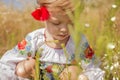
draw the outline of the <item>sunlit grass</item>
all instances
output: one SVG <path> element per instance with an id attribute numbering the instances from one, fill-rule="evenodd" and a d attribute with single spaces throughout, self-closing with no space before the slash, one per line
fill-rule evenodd
<path id="1" fill-rule="evenodd" d="M 34 20 L 31 16 L 31 12 L 32 10 L 27 9 L 29 8 L 25 8 L 25 10 L 21 11 L 14 9 L 10 8 L 12 7 L 8 7 L 4 4 L 1 4 L 0 11 L 0 33 L 1 31 L 0 38 L 0 54 L 2 55 L 6 50 L 10 49 L 14 46 L 25 37 L 25 35 L 34 30 L 38 28 L 40 28 L 40 25 L 42 28 L 42 24 Z"/>

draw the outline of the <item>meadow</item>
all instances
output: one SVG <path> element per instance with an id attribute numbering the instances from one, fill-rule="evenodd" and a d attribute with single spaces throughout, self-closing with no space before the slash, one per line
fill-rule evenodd
<path id="1" fill-rule="evenodd" d="M 76 32 L 81 32 L 85 34 L 86 35 L 90 45 L 94 50 L 94 51 L 101 61 L 101 67 L 104 71 L 105 69 L 105 79 L 103 80 L 120 80 L 120 56 L 120 13 L 120 0 L 103 0 L 105 1 L 99 0 L 84 0 L 84 1 L 81 5 L 77 6 L 76 13 L 77 17 L 73 17 L 75 26 L 75 34 L 74 32 L 71 34 L 76 35 L 75 37 L 74 35 L 74 39 L 76 42 L 77 45 L 78 36 L 77 38 Z M 41 22 L 37 21 L 36 21 L 32 18 L 31 14 L 32 10 L 36 7 L 30 6 L 32 7 L 26 5 L 26 7 L 21 10 L 19 10 L 13 7 L 12 5 L 8 7 L 4 3 L 0 2 L 0 45 L 0 56 L 1 56 L 8 50 L 12 48 L 19 42 L 30 32 L 39 28 L 44 27 L 44 26 Z M 76 2 L 79 0 L 75 0 Z"/>

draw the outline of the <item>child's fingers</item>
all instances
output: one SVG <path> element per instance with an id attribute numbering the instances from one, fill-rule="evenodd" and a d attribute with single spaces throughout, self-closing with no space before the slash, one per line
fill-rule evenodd
<path id="1" fill-rule="evenodd" d="M 33 68 L 31 73 L 31 77 L 34 77 L 35 75 L 35 69 Z"/>

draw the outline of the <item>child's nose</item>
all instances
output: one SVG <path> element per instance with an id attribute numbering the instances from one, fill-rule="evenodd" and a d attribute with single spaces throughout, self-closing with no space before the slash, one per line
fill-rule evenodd
<path id="1" fill-rule="evenodd" d="M 68 29 L 66 25 L 62 25 L 64 26 L 61 26 L 60 31 L 63 32 L 68 32 Z"/>
<path id="2" fill-rule="evenodd" d="M 64 28 L 60 28 L 60 31 L 65 32 L 67 31 L 67 29 L 63 27 Z"/>
<path id="3" fill-rule="evenodd" d="M 68 32 L 67 28 L 64 27 L 60 29 L 60 32 L 63 34 L 67 34 Z"/>

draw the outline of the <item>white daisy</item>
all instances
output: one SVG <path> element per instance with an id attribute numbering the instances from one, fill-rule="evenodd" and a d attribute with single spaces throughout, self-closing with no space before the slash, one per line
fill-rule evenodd
<path id="1" fill-rule="evenodd" d="M 91 24 L 87 23 L 86 22 L 85 27 L 90 27 L 90 25 Z"/>
<path id="2" fill-rule="evenodd" d="M 114 4 L 113 3 L 112 8 L 116 8 L 118 6 Z"/>
<path id="3" fill-rule="evenodd" d="M 111 18 L 112 23 L 113 22 L 117 19 L 116 18 L 115 16 Z"/>
<path id="4" fill-rule="evenodd" d="M 115 48 L 115 44 L 111 43 L 110 42 L 107 46 L 108 49 L 114 49 Z"/>

